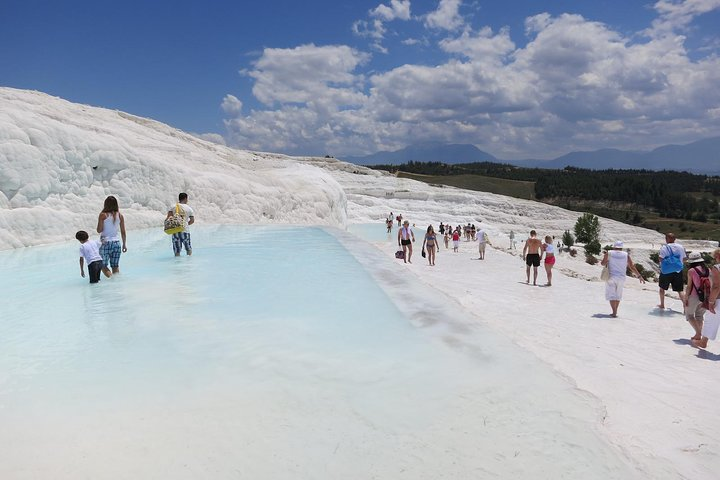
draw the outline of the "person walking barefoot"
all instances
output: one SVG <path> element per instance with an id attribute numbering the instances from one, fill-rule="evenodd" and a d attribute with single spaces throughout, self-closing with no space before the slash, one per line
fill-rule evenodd
<path id="1" fill-rule="evenodd" d="M 531 230 L 530 236 L 526 241 L 523 250 L 523 259 L 526 263 L 526 283 L 529 284 L 530 278 L 530 273 L 531 265 L 533 268 L 533 285 L 536 285 L 538 274 L 538 268 L 540 264 L 540 255 L 542 243 L 536 236 L 537 234 L 535 230 Z"/>
<path id="2" fill-rule="evenodd" d="M 665 237 L 666 243 L 659 249 L 658 256 L 660 261 L 659 292 L 660 301 L 658 308 L 665 309 L 665 297 L 666 291 L 672 287 L 673 291 L 677 292 L 683 305 L 685 304 L 684 290 L 683 285 L 683 268 L 684 262 L 687 257 L 684 247 L 676 241 L 676 236 L 672 233 L 667 233 Z"/>
<path id="3" fill-rule="evenodd" d="M 704 315 L 707 311 L 704 307 L 698 293 L 701 288 L 701 277 L 709 277 L 711 273 L 699 252 L 694 252 L 688 255 L 687 262 L 687 284 L 684 297 L 685 313 L 686 319 L 693 328 L 695 335 L 691 337 L 691 341 L 701 341 L 704 319 Z"/>
<path id="4" fill-rule="evenodd" d="M 101 242 L 100 253 L 105 267 L 111 267 L 113 275 L 119 273 L 119 264 L 121 253 L 127 252 L 124 216 L 119 211 L 118 202 L 115 196 L 109 196 L 105 199 L 102 212 L 99 214 L 98 218 L 96 231 L 101 235 Z"/>
<path id="5" fill-rule="evenodd" d="M 458 226 L 453 232 L 452 236 L 453 246 L 453 252 L 457 253 L 459 248 L 460 232 L 460 227 Z"/>
<path id="6" fill-rule="evenodd" d="M 639 279 L 641 283 L 646 283 L 638 271 L 628 253 L 623 251 L 623 242 L 617 240 L 613 246 L 612 250 L 605 251 L 604 257 L 601 262 L 602 266 L 608 265 L 609 277 L 606 283 L 606 288 L 605 295 L 610 304 L 612 312 L 610 316 L 616 319 L 620 302 L 622 298 L 623 290 L 626 277 L 626 270 L 630 269 L 633 273 Z"/>
<path id="7" fill-rule="evenodd" d="M 556 260 L 555 255 L 555 248 L 552 241 L 552 237 L 548 235 L 545 238 L 545 242 L 542 247 L 545 254 L 544 265 L 547 277 L 547 281 L 546 286 L 552 286 L 552 270 Z"/>
<path id="8" fill-rule="evenodd" d="M 427 229 L 423 244 L 423 249 L 426 250 L 427 254 L 428 261 L 430 266 L 435 266 L 435 258 L 436 250 L 438 247 L 436 235 L 431 224 Z"/>
<path id="9" fill-rule="evenodd" d="M 706 349 L 709 339 L 716 340 L 720 324 L 720 248 L 713 251 L 713 257 L 715 264 L 711 269 L 711 291 L 708 304 L 712 307 L 710 312 L 705 314 L 703 324 L 701 330 L 701 338 L 698 340 L 693 338 L 691 341 L 694 347 Z"/>
<path id="10" fill-rule="evenodd" d="M 398 234 L 398 245 L 402 247 L 404 255 L 404 263 L 411 263 L 412 250 L 413 252 L 412 244 L 415 240 L 414 234 L 408 225 L 410 225 L 408 220 L 403 221 L 403 227 L 399 229 Z"/>

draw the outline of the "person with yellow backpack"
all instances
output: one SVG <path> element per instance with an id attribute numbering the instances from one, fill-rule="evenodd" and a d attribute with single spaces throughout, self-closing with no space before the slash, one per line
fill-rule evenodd
<path id="1" fill-rule="evenodd" d="M 188 256 L 192 255 L 192 248 L 189 228 L 194 222 L 194 211 L 187 203 L 188 197 L 187 193 L 180 193 L 178 197 L 178 203 L 168 210 L 165 222 L 165 232 L 172 235 L 172 244 L 174 253 L 176 257 L 180 256 L 183 246 Z"/>

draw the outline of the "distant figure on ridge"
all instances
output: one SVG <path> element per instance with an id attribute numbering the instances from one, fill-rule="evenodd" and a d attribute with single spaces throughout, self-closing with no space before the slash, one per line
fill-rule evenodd
<path id="1" fill-rule="evenodd" d="M 527 278 L 526 283 L 529 284 L 530 278 L 530 270 L 533 266 L 533 285 L 536 285 L 538 273 L 538 268 L 540 265 L 540 256 L 542 243 L 536 236 L 537 234 L 535 230 L 530 230 L 530 236 L 526 241 L 523 250 L 523 257 L 522 257 L 526 264 L 526 272 Z"/>
<path id="2" fill-rule="evenodd" d="M 459 226 L 453 231 L 452 236 L 453 246 L 453 250 L 456 254 L 458 252 L 460 236 L 460 226 Z"/>
<path id="3" fill-rule="evenodd" d="M 78 231 L 74 237 L 81 243 L 79 251 L 80 253 L 79 263 L 82 277 L 85 278 L 84 265 L 85 260 L 88 266 L 89 284 L 98 283 L 100 279 L 101 270 L 108 278 L 112 276 L 111 271 L 104 264 L 99 251 L 101 244 L 98 240 L 89 240 L 89 234 L 85 231 Z"/>
<path id="4" fill-rule="evenodd" d="M 435 261 L 436 251 L 438 247 L 437 238 L 432 225 L 429 225 L 427 229 L 423 244 L 423 248 L 427 253 L 427 258 L 430 266 L 435 266 Z"/>
<path id="5" fill-rule="evenodd" d="M 393 225 L 393 221 L 391 216 L 386 219 L 386 223 L 387 233 L 391 233 Z"/>
<path id="6" fill-rule="evenodd" d="M 609 277 L 606 283 L 605 295 L 610 304 L 612 311 L 611 315 L 613 318 L 617 317 L 618 308 L 622 298 L 627 269 L 630 269 L 636 277 L 638 277 L 641 283 L 646 283 L 632 261 L 628 253 L 623 251 L 623 242 L 617 240 L 613 245 L 613 249 L 606 251 L 600 265 L 608 265 Z"/>
<path id="7" fill-rule="evenodd" d="M 450 233 L 450 229 L 448 228 L 445 229 L 444 238 L 444 243 L 447 250 L 449 247 Z"/>
<path id="8" fill-rule="evenodd" d="M 546 286 L 552 286 L 552 269 L 554 265 L 556 260 L 555 255 L 555 248 L 553 244 L 553 240 L 551 236 L 547 235 L 545 238 L 545 242 L 542 247 L 545 254 L 544 265 L 546 272 L 547 278 L 547 282 Z"/>
<path id="9" fill-rule="evenodd" d="M 114 274 L 119 273 L 119 264 L 121 253 L 127 252 L 126 241 L 126 235 L 124 217 L 119 211 L 118 203 L 116 197 L 112 196 L 108 196 L 105 200 L 102 212 L 99 214 L 96 231 L 101 235 L 100 242 L 101 240 L 100 254 L 103 259 L 105 267 L 111 266 Z M 122 246 L 120 242 L 122 239 Z"/>
<path id="10" fill-rule="evenodd" d="M 404 257 L 403 259 L 405 263 L 411 263 L 412 249 L 412 244 L 415 240 L 414 234 L 412 230 L 409 226 L 411 224 L 406 219 L 403 223 L 403 227 L 398 230 L 398 245 L 402 247 L 404 253 Z"/>
<path id="11" fill-rule="evenodd" d="M 178 197 L 179 202 L 168 210 L 166 218 L 172 217 L 178 211 L 183 218 L 184 228 L 182 232 L 172 234 L 172 244 L 174 253 L 176 257 L 180 256 L 183 246 L 185 249 L 188 256 L 192 255 L 192 249 L 190 233 L 188 227 L 194 223 L 194 211 L 187 203 L 188 197 L 187 193 L 180 193 Z"/>
<path id="12" fill-rule="evenodd" d="M 516 249 L 515 240 L 515 235 L 514 231 L 511 230 L 509 234 L 510 244 L 510 249 Z"/>
<path id="13" fill-rule="evenodd" d="M 684 260 L 688 257 L 684 247 L 675 241 L 676 239 L 674 233 L 667 233 L 665 237 L 667 244 L 662 246 L 659 251 L 660 266 L 659 287 L 660 302 L 658 306 L 661 310 L 665 308 L 665 293 L 671 286 L 674 292 L 678 292 L 682 303 L 685 304 L 685 300 L 683 292 L 683 277 L 682 273 Z"/>

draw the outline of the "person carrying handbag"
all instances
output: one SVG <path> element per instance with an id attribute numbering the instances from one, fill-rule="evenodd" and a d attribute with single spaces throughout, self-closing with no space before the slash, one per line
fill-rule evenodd
<path id="1" fill-rule="evenodd" d="M 169 209 L 167 213 L 166 220 L 169 219 L 175 215 L 177 210 L 183 218 L 183 230 L 172 234 L 172 244 L 175 257 L 179 257 L 183 247 L 184 247 L 188 256 L 192 255 L 192 250 L 191 239 L 189 229 L 189 225 L 194 224 L 194 211 L 187 203 L 188 197 L 187 193 L 180 193 L 178 197 L 178 203 Z"/>

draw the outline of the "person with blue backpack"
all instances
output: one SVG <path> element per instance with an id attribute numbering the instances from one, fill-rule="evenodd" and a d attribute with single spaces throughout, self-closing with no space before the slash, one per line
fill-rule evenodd
<path id="1" fill-rule="evenodd" d="M 660 268 L 659 287 L 660 302 L 658 306 L 661 310 L 665 308 L 665 293 L 671 286 L 673 291 L 678 292 L 681 302 L 685 305 L 683 273 L 684 262 L 687 257 L 686 251 L 682 245 L 676 242 L 676 236 L 672 233 L 667 233 L 665 237 L 667 244 L 662 246 L 659 251 Z"/>

